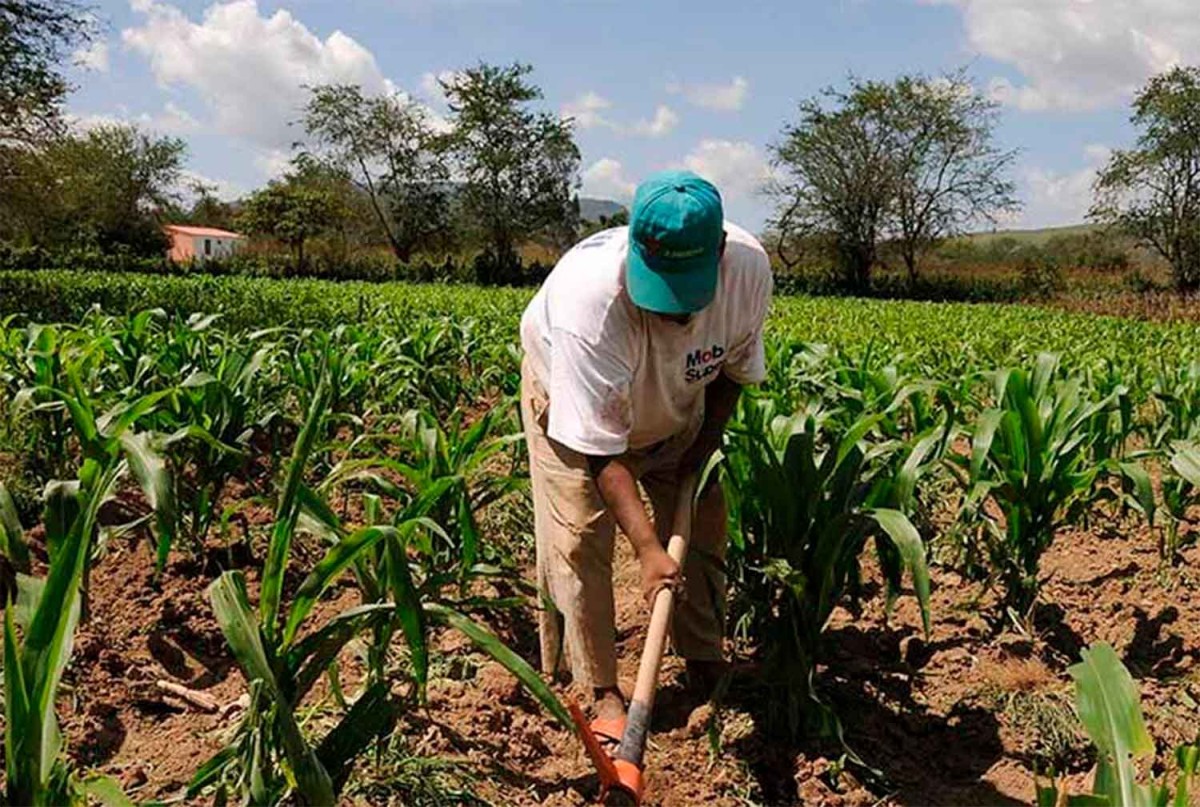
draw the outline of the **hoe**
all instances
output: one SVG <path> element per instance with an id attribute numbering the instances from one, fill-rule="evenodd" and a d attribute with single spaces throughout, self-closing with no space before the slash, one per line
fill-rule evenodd
<path id="1" fill-rule="evenodd" d="M 676 595 L 672 588 L 662 588 L 654 597 L 650 620 L 635 686 L 628 710 L 625 729 L 614 757 L 610 757 L 593 731 L 578 705 L 571 702 L 569 709 L 588 754 L 600 775 L 600 802 L 641 804 L 644 788 L 643 760 L 659 674 Z M 692 525 L 697 478 L 692 474 L 681 484 L 667 552 L 682 568 L 687 554 Z"/>

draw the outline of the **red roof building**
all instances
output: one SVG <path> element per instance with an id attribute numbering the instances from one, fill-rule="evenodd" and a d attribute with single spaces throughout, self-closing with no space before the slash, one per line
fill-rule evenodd
<path id="1" fill-rule="evenodd" d="M 179 263 L 227 258 L 233 254 L 239 243 L 245 239 L 243 235 L 222 229 L 187 225 L 165 225 L 164 230 L 171 242 L 168 256 L 170 260 Z"/>

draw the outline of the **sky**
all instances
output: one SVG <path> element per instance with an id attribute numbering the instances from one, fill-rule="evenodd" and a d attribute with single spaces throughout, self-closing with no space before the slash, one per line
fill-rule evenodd
<path id="1" fill-rule="evenodd" d="M 438 115 L 446 114 L 436 77 L 479 62 L 531 64 L 547 110 L 573 118 L 581 153 L 582 194 L 628 202 L 638 179 L 657 169 L 687 167 L 715 181 L 725 198 L 727 217 L 756 230 L 771 216 L 772 204 L 760 189 L 771 173 L 769 146 L 795 114 L 797 102 L 852 76 L 887 79 L 912 71 L 933 75 L 960 69 L 1001 105 L 997 144 L 1020 151 L 1012 175 L 1024 208 L 1005 225 L 1036 228 L 1077 223 L 1087 214 L 1092 178 L 1111 150 L 1130 144 L 1129 100 L 1146 78 L 1177 63 L 1200 63 L 1200 0 L 690 0 L 93 0 L 103 30 L 91 48 L 76 53 L 69 110 L 81 125 L 121 120 L 187 140 L 189 171 L 232 199 L 286 170 L 308 84 L 356 82 L 371 92 L 404 92 Z"/>

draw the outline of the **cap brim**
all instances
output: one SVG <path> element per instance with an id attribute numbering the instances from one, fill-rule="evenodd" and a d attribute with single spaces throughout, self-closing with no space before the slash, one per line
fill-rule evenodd
<path id="1" fill-rule="evenodd" d="M 707 255 L 684 261 L 672 262 L 671 271 L 656 271 L 645 262 L 635 249 L 631 249 L 627 256 L 627 291 L 634 304 L 641 308 L 660 314 L 692 314 L 704 309 L 712 300 L 715 294 L 718 278 L 720 257 Z"/>

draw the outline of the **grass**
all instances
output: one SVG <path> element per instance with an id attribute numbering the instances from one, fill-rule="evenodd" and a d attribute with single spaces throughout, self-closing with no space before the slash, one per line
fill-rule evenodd
<path id="1" fill-rule="evenodd" d="M 1004 229 L 972 233 L 961 237 L 965 240 L 972 242 L 978 246 L 984 246 L 994 241 L 1006 238 L 1011 238 L 1026 246 L 1039 246 L 1044 245 L 1055 237 L 1083 235 L 1102 230 L 1099 225 L 1081 224 L 1033 229 Z"/>

